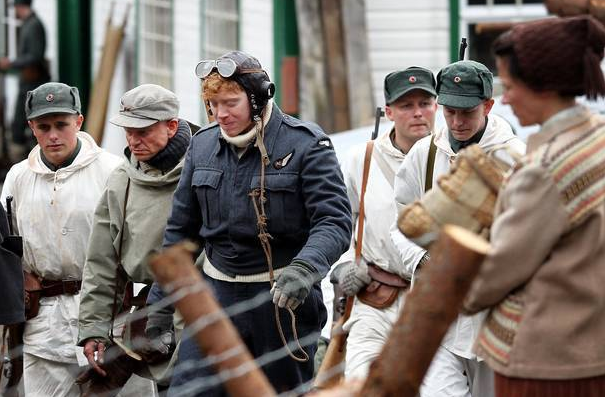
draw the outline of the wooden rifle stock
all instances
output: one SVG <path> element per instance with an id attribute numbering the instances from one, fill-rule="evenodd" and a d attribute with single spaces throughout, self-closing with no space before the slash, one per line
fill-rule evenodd
<path id="1" fill-rule="evenodd" d="M 347 296 L 344 313 L 334 324 L 332 328 L 330 341 L 314 382 L 314 388 L 320 389 L 331 388 L 339 384 L 341 380 L 344 369 L 341 367 L 345 360 L 347 334 L 343 329 L 345 322 L 349 319 L 352 309 L 355 297 Z"/>

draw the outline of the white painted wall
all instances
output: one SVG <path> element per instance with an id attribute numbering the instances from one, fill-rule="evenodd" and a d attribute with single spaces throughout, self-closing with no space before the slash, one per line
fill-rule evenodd
<path id="1" fill-rule="evenodd" d="M 420 1 L 406 0 L 366 0 L 366 6 L 368 37 L 368 43 L 372 73 L 372 80 L 376 105 L 384 106 L 383 82 L 386 75 L 393 70 L 406 68 L 410 66 L 423 66 L 436 72 L 449 62 L 449 5 L 447 0 L 424 0 Z"/>
<path id="2" fill-rule="evenodd" d="M 241 19 L 240 28 L 240 49 L 258 58 L 264 68 L 268 73 L 271 79 L 274 80 L 275 73 L 274 66 L 273 27 L 273 0 L 240 0 Z"/>
<path id="3" fill-rule="evenodd" d="M 201 86 L 200 81 L 195 75 L 195 67 L 201 58 L 201 50 L 200 1 L 186 0 L 173 1 L 174 13 L 174 35 L 173 48 L 174 54 L 173 63 L 174 67 L 173 82 L 174 91 L 180 101 L 180 116 L 198 125 L 204 121 L 201 94 Z"/>

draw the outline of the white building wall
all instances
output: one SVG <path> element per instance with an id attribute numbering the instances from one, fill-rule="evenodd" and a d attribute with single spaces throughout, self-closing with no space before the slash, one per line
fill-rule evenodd
<path id="1" fill-rule="evenodd" d="M 173 88 L 180 101 L 180 116 L 198 125 L 205 122 L 204 110 L 202 106 L 200 81 L 195 75 L 195 67 L 201 59 L 201 33 L 200 18 L 201 14 L 200 1 L 186 0 L 173 1 L 174 25 L 173 31 L 174 35 L 173 48 L 174 53 L 173 64 Z"/>
<path id="2" fill-rule="evenodd" d="M 384 106 L 383 82 L 386 75 L 393 70 L 406 68 L 410 66 L 423 66 L 436 72 L 449 62 L 449 5 L 448 0 L 366 0 L 366 7 L 369 50 L 375 101 L 377 105 Z"/>
<path id="3" fill-rule="evenodd" d="M 274 65 L 273 26 L 273 0 L 240 0 L 240 49 L 258 58 L 262 65 L 269 75 L 273 81 L 275 74 Z"/>

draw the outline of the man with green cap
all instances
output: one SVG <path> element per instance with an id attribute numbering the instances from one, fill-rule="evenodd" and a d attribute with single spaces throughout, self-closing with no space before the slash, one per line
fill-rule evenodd
<path id="1" fill-rule="evenodd" d="M 513 133 L 509 124 L 500 117 L 490 114 L 494 101 L 492 97 L 493 75 L 484 65 L 474 61 L 459 61 L 447 66 L 440 71 L 437 77 L 438 103 L 443 106 L 446 125 L 432 136 L 420 140 L 412 149 L 398 170 L 395 180 L 395 199 L 399 205 L 408 205 L 421 197 L 443 174 L 447 173 L 458 152 L 466 146 L 477 144 L 484 149 L 503 144 L 520 153 L 524 153 L 525 145 Z M 480 313 L 473 316 L 460 316 L 452 325 L 443 340 L 424 379 L 420 392 L 421 397 L 458 396 L 493 396 L 493 375 L 487 366 L 471 351 L 485 314 Z M 410 274 L 416 276 L 418 270 L 428 258 L 427 252 L 407 239 L 396 227 L 391 227 L 391 238 L 399 251 L 401 263 Z M 427 184 L 427 174 L 433 175 Z M 435 156 L 428 156 L 432 150 Z"/>
<path id="2" fill-rule="evenodd" d="M 388 236 L 391 222 L 396 211 L 393 186 L 395 173 L 416 141 L 430 134 L 433 129 L 437 107 L 434 75 L 431 71 L 420 67 L 410 67 L 404 70 L 395 71 L 387 75 L 384 80 L 385 114 L 394 124 L 390 132 L 377 138 L 373 146 L 365 196 L 365 231 L 361 244 L 361 258 L 358 263 L 355 259 L 356 229 L 353 233 L 352 246 L 339 260 L 331 275 L 332 282 L 337 282 L 346 295 L 354 296 L 372 282 L 379 282 L 376 277 L 384 276 L 387 283 L 396 283 L 398 292 L 388 307 L 378 308 L 356 299 L 351 315 L 344 327 L 349 334 L 347 340 L 345 377 L 350 378 L 365 378 L 373 360 L 378 356 L 404 303 L 411 276 L 400 264 L 398 252 Z M 352 149 L 343 170 L 348 196 L 351 203 L 355 227 L 359 229 L 358 225 L 366 143 Z"/>
<path id="3" fill-rule="evenodd" d="M 21 150 L 18 156 L 25 155 L 34 146 L 33 137 L 28 137 L 26 133 L 28 125 L 25 113 L 24 105 L 27 92 L 36 88 L 41 84 L 48 82 L 50 78 L 45 59 L 46 43 L 46 36 L 43 24 L 31 7 L 32 0 L 13 0 L 13 4 L 16 16 L 22 23 L 19 34 L 16 59 L 0 58 L 0 72 L 11 70 L 19 72 L 19 89 L 16 100 L 11 128 L 13 143 Z"/>
<path id="4" fill-rule="evenodd" d="M 80 396 L 79 388 L 73 383 L 81 365 L 87 364 L 81 348 L 76 348 L 77 336 L 79 294 L 88 241 L 92 227 L 94 209 L 105 187 L 109 175 L 123 160 L 101 149 L 87 133 L 79 131 L 84 119 L 77 88 L 60 83 L 47 83 L 26 94 L 25 109 L 29 124 L 38 143 L 29 154 L 28 158 L 13 166 L 8 173 L 2 191 L 1 200 L 4 204 L 7 196 L 13 196 L 13 222 L 23 239 L 23 268 L 29 275 L 25 278 L 38 285 L 39 294 L 29 293 L 26 299 L 32 308 L 39 301 L 39 312 L 29 312 L 23 335 L 24 390 L 26 396 Z"/>

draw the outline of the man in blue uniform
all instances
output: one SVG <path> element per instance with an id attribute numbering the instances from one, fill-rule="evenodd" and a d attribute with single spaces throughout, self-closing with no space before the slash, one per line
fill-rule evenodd
<path id="1" fill-rule="evenodd" d="M 202 268 L 220 303 L 225 307 L 262 295 L 267 297 L 265 303 L 231 318 L 254 358 L 284 347 L 275 318 L 277 305 L 282 332 L 288 342 L 296 342 L 291 325 L 291 315 L 296 319 L 296 330 L 301 341 L 310 335 L 316 335 L 315 341 L 261 367 L 278 392 L 290 390 L 311 379 L 313 374 L 313 358 L 319 333 L 327 318 L 319 283 L 331 266 L 349 246 L 351 231 L 351 212 L 343 179 L 331 141 L 317 125 L 301 121 L 284 114 L 271 100 L 275 88 L 257 59 L 236 50 L 214 60 L 200 62 L 195 71 L 203 81 L 203 93 L 217 122 L 201 130 L 192 138 L 164 238 L 164 245 L 168 246 L 185 239 L 197 241 L 207 254 Z M 225 395 L 221 387 L 210 390 L 204 386 L 212 372 L 195 364 L 200 354 L 192 339 L 182 340 L 179 352 L 179 363 L 193 363 L 176 367 L 168 395 Z M 164 326 L 157 315 L 150 315 L 148 329 Z M 150 302 L 157 300 L 158 287 L 153 285 Z M 268 256 L 262 248 L 272 251 Z"/>

